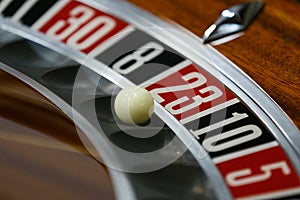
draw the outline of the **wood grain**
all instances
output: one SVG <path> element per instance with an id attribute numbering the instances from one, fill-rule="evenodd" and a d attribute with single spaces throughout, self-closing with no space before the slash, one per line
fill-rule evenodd
<path id="1" fill-rule="evenodd" d="M 242 37 L 233 41 L 214 47 L 236 64 L 263 88 L 287 114 L 291 118 L 298 128 L 300 128 L 300 11 L 300 5 L 299 1 L 293 0 L 265 0 L 265 5 L 262 11 L 255 20 Z M 153 0 L 149 1 L 141 0 L 128 0 L 132 3 L 160 17 L 170 19 L 181 25 L 200 37 L 202 37 L 205 30 L 218 17 L 222 10 L 231 6 L 246 1 L 236 0 L 216 0 L 212 1 L 186 0 Z"/>
<path id="2" fill-rule="evenodd" d="M 79 137 L 74 134 L 76 131 L 72 122 L 59 111 L 56 107 L 35 91 L 20 81 L 1 71 L 0 72 L 0 155 L 0 199 L 17 198 L 43 198 L 46 191 L 52 199 L 90 199 L 101 196 L 107 199 L 113 198 L 113 190 L 107 173 L 99 163 L 92 158 L 82 144 Z M 248 30 L 244 36 L 228 43 L 217 46 L 218 50 L 235 63 L 251 77 L 276 101 L 291 118 L 296 125 L 300 128 L 300 21 L 300 2 L 295 0 L 265 0 L 266 4 L 263 10 Z M 191 0 L 129 0 L 133 3 L 147 10 L 160 17 L 171 19 L 201 37 L 204 31 L 218 16 L 223 9 L 243 1 L 223 0 L 207 1 Z M 8 128 L 7 121 L 18 124 Z M 15 130 L 18 125 L 21 130 Z M 15 137 L 5 137 L 9 134 Z"/>
<path id="3" fill-rule="evenodd" d="M 83 145 L 78 135 L 78 131 L 71 120 L 64 115 L 56 106 L 51 103 L 43 96 L 19 80 L 0 70 L 0 176 L 0 199 L 79 199 L 114 199 L 114 194 L 109 175 L 106 168 L 102 164 L 92 157 Z"/>

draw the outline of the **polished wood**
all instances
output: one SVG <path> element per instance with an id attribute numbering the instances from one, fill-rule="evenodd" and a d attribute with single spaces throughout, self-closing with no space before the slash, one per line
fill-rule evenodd
<path id="1" fill-rule="evenodd" d="M 263 88 L 287 114 L 300 129 L 300 19 L 300 2 L 295 0 L 265 0 L 265 5 L 262 11 L 255 20 L 242 37 L 221 45 L 214 47 L 236 64 Z M 202 37 L 204 32 L 208 26 L 214 22 L 220 14 L 222 10 L 239 3 L 246 2 L 239 0 L 155 0 L 148 1 L 142 0 L 128 0 L 132 3 L 160 17 L 169 19 L 181 25 L 200 37 Z"/>
<path id="2" fill-rule="evenodd" d="M 65 200 L 70 199 L 74 200 L 78 199 L 114 199 L 114 193 L 110 178 L 107 169 L 88 152 L 78 136 L 79 132 L 75 127 L 72 121 L 65 116 L 59 109 L 40 94 L 19 80 L 0 70 L 0 178 L 0 199 L 61 199 Z"/>
<path id="3" fill-rule="evenodd" d="M 4 72 L 0 71 L 0 163 L 0 199 L 60 199 L 113 199 L 113 191 L 108 173 L 104 167 L 92 157 L 81 142 L 73 123 L 56 107 L 42 96 L 25 84 Z M 261 86 L 283 109 L 300 129 L 300 19 L 300 1 L 266 0 L 266 5 L 260 14 L 243 36 L 233 41 L 214 47 L 235 63 Z M 206 1 L 194 0 L 128 0 L 160 17 L 172 20 L 201 37 L 204 31 L 219 15 L 223 9 L 243 1 L 223 0 Z"/>

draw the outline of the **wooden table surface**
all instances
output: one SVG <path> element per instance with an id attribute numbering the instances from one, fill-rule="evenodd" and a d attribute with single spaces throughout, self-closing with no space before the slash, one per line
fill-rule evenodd
<path id="1" fill-rule="evenodd" d="M 298 128 L 300 128 L 300 29 L 300 1 L 292 0 L 265 0 L 265 5 L 262 11 L 255 20 L 242 37 L 224 44 L 214 47 L 236 64 L 263 88 L 291 118 Z M 239 0 L 216 0 L 212 1 L 206 0 L 153 0 L 149 1 L 141 0 L 128 0 L 136 5 L 160 17 L 170 19 L 181 25 L 200 37 L 201 37 L 208 26 L 214 22 L 220 14 L 222 10 L 239 3 L 246 2 Z"/>
<path id="2" fill-rule="evenodd" d="M 115 199 L 114 192 L 110 177 L 106 168 L 102 164 L 92 157 L 82 143 L 77 131 L 72 121 L 61 112 L 56 106 L 35 90 L 16 78 L 0 70 L 0 160 L 0 199 L 62 199 L 66 200 L 99 199 L 103 198 L 108 200 Z"/>
<path id="3" fill-rule="evenodd" d="M 43 97 L 20 81 L 1 71 L 0 78 L 2 82 L 0 86 L 0 127 L 7 127 L 6 120 L 11 120 L 37 131 L 46 131 L 46 135 L 53 137 L 49 144 L 49 138 L 38 138 L 38 145 L 25 142 L 32 140 L 16 137 L 7 141 L 4 137 L 6 132 L 2 130 L 2 135 L 0 152 L 2 156 L 0 160 L 0 174 L 1 180 L 0 185 L 3 191 L 0 195 L 1 200 L 12 196 L 22 198 L 43 195 L 45 190 L 53 187 L 49 194 L 65 199 L 66 194 L 71 193 L 70 199 L 78 199 L 87 194 L 92 197 L 105 194 L 106 198 L 112 198 L 113 192 L 109 177 L 103 168 L 99 173 L 100 165 L 95 160 L 91 159 L 78 138 L 73 135 L 75 131 L 72 122 L 60 113 L 56 107 L 47 101 Z M 216 48 L 235 63 L 251 77 L 277 102 L 300 129 L 300 14 L 300 2 L 295 0 L 265 0 L 266 4 L 263 10 L 248 30 L 245 35 L 231 42 L 217 46 Z M 222 10 L 242 1 L 224 0 L 205 1 L 195 0 L 129 0 L 135 4 L 161 17 L 168 18 L 185 27 L 200 37 L 208 26 L 217 18 Z M 62 182 L 66 185 L 65 190 L 58 193 L 57 188 L 62 187 L 56 182 Z M 31 181 L 32 188 L 24 187 L 23 180 Z M 56 145 L 62 146 L 58 142 L 64 143 L 63 148 L 55 149 Z M 24 169 L 31 169 L 31 175 L 28 179 L 28 172 Z M 11 126 L 12 131 L 7 133 L 11 134 L 17 127 Z M 45 171 L 44 176 L 40 176 L 41 169 Z M 43 148 L 46 143 L 51 148 Z M 34 123 L 40 119 L 44 119 L 39 123 Z M 42 153 L 46 153 L 47 157 L 42 157 Z M 81 172 L 76 171 L 80 165 Z M 49 177 L 54 181 L 48 182 Z M 77 186 L 77 182 L 84 183 Z M 74 187 L 80 189 L 74 191 Z M 26 173 L 20 174 L 22 170 Z M 94 172 L 98 172 L 97 177 Z M 39 116 L 48 116 L 42 118 Z"/>

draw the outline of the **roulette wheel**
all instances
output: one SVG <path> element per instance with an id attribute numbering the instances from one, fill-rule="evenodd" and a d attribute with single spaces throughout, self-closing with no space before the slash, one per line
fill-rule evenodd
<path id="1" fill-rule="evenodd" d="M 242 37 L 225 44 L 213 47 L 200 39 L 204 31 L 221 10 L 241 1 L 217 1 L 171 0 L 146 2 L 139 0 L 122 1 L 92 0 L 56 0 L 38 1 L 0 0 L 0 29 L 1 107 L 0 111 L 1 185 L 1 199 L 169 199 L 275 199 L 300 198 L 300 137 L 298 128 L 300 124 L 299 89 L 299 24 L 296 19 L 300 17 L 296 11 L 300 6 L 297 1 L 266 1 L 262 12 Z M 154 100 L 153 115 L 146 121 L 138 124 L 126 123 L 119 119 L 114 108 L 116 96 L 122 89 L 137 85 L 149 91 Z"/>

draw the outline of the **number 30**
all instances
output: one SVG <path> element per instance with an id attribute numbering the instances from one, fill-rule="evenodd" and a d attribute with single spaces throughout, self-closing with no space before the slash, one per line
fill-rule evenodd
<path id="1" fill-rule="evenodd" d="M 52 36 L 61 41 L 67 39 L 66 43 L 71 46 L 79 50 L 83 50 L 89 47 L 112 30 L 116 25 L 114 20 L 106 16 L 98 16 L 92 20 L 91 19 L 94 15 L 94 11 L 84 6 L 78 6 L 70 11 L 70 17 L 66 20 L 60 20 L 56 23 L 48 30 L 46 34 Z M 85 37 L 93 31 L 96 31 L 87 38 Z M 87 23 L 84 27 L 80 27 L 86 23 Z M 100 27 L 101 27 L 95 30 L 95 27 Z M 90 20 L 91 20 L 88 24 L 87 22 Z"/>

